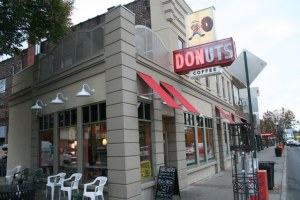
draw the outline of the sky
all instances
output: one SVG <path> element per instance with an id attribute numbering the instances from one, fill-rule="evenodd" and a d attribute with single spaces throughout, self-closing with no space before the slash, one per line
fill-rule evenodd
<path id="1" fill-rule="evenodd" d="M 297 120 L 300 120 L 300 71 L 299 64 L 296 59 L 300 56 L 300 1 L 288 0 L 253 0 L 249 1 L 233 0 L 185 0 L 192 10 L 196 11 L 213 6 L 215 9 L 214 14 L 217 40 L 232 37 L 236 45 L 237 57 L 244 48 L 267 63 L 266 67 L 263 70 L 252 83 L 249 87 L 259 87 L 260 95 L 258 98 L 260 117 L 267 111 L 279 110 L 283 107 L 294 112 Z M 77 24 L 91 18 L 106 12 L 109 7 L 131 2 L 134 0 L 75 0 L 75 8 L 72 15 L 73 24 Z"/>

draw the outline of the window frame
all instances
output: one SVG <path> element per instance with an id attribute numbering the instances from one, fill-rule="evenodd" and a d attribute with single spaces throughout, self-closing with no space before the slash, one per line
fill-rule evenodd
<path id="1" fill-rule="evenodd" d="M 152 107 L 150 102 L 142 101 L 138 101 L 138 108 L 137 106 L 138 114 L 139 137 L 140 157 L 140 164 L 141 172 L 140 177 L 142 182 L 145 182 L 152 181 L 154 176 L 153 171 L 153 143 L 152 124 Z M 149 130 L 148 128 L 149 136 L 149 148 L 144 148 L 145 146 L 141 147 L 141 134 L 140 125 L 143 124 L 148 124 Z M 149 174 L 150 172 L 150 176 L 144 178 L 142 177 L 142 173 L 146 174 L 146 171 L 142 169 L 142 166 L 147 166 L 146 162 L 144 162 L 148 160 L 142 160 L 142 157 L 145 157 L 145 152 L 147 152 L 148 150 L 150 166 L 149 164 L 150 169 L 148 172 Z M 149 110 L 149 114 L 147 116 L 145 110 Z"/>

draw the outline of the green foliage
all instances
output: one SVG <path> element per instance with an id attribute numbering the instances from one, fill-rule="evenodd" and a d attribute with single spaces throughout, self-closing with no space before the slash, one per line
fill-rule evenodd
<path id="1" fill-rule="evenodd" d="M 261 131 L 264 133 L 274 133 L 281 142 L 283 138 L 283 134 L 285 129 L 289 129 L 296 125 L 299 125 L 299 121 L 296 120 L 295 115 L 291 110 L 282 108 L 283 109 L 271 111 L 267 111 L 263 114 L 263 118 L 260 123 Z"/>
<path id="2" fill-rule="evenodd" d="M 72 25 L 70 16 L 73 9 L 73 0 L 0 0 L 0 55 L 7 54 L 12 55 L 18 52 L 22 46 L 22 43 L 27 42 L 32 44 L 45 39 L 52 42 L 57 42 L 70 32 L 70 28 Z"/>

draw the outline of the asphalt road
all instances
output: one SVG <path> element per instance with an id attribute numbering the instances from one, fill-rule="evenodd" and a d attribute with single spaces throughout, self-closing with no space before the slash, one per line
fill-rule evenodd
<path id="1" fill-rule="evenodd" d="M 287 194 L 286 200 L 299 200 L 300 198 L 300 170 L 299 172 L 300 166 L 300 147 L 287 147 L 288 154 L 287 159 Z"/>

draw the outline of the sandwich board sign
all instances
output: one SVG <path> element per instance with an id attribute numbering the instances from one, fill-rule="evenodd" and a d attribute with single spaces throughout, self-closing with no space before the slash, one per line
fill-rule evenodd
<path id="1" fill-rule="evenodd" d="M 160 165 L 157 181 L 156 194 L 155 199 L 157 200 L 161 200 L 172 199 L 173 195 L 178 195 L 180 198 L 180 194 L 178 181 L 177 170 L 175 167 L 161 166 Z"/>

